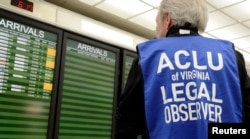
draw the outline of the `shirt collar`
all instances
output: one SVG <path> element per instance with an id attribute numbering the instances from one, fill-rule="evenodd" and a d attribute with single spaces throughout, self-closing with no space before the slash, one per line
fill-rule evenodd
<path id="1" fill-rule="evenodd" d="M 174 26 L 171 27 L 166 35 L 166 37 L 173 37 L 178 36 L 193 35 L 199 35 L 198 30 L 197 28 L 191 27 L 189 23 L 188 23 L 183 26 L 182 27 Z"/>

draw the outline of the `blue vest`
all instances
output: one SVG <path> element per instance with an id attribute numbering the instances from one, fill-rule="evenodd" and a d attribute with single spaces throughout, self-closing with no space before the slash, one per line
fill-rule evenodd
<path id="1" fill-rule="evenodd" d="M 140 63 L 142 70 L 144 82 L 144 89 L 146 120 L 150 139 L 206 139 L 208 136 L 208 123 L 213 123 L 242 122 L 242 99 L 236 59 L 232 43 L 227 41 L 211 39 L 200 36 L 183 36 L 181 37 L 171 37 L 152 40 L 138 45 L 138 50 L 140 57 Z"/>

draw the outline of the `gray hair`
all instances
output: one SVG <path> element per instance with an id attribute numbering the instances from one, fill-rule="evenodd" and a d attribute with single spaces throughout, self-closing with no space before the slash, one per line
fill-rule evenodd
<path id="1" fill-rule="evenodd" d="M 205 4 L 204 0 L 162 0 L 160 5 L 159 8 L 159 13 L 163 18 L 165 14 L 165 13 L 169 13 L 173 22 L 174 25 L 180 26 L 184 26 L 186 22 L 187 23 L 190 23 L 192 27 L 197 27 L 200 32 L 204 32 L 207 24 L 208 18 L 208 12 L 206 2 Z"/>

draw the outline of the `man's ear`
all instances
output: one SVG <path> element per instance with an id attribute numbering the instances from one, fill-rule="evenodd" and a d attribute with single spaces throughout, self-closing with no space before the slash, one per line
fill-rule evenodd
<path id="1" fill-rule="evenodd" d="M 165 13 L 163 19 L 164 26 L 165 26 L 167 30 L 169 30 L 173 24 L 171 17 L 171 16 L 169 13 Z"/>

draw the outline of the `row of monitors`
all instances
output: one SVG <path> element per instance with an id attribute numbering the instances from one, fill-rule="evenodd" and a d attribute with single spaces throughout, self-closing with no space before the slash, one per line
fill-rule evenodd
<path id="1" fill-rule="evenodd" d="M 0 10 L 0 138 L 39 139 L 53 138 L 66 139 L 74 138 L 75 139 L 108 139 L 113 138 L 113 131 L 115 108 L 117 98 L 123 89 L 133 60 L 136 56 L 136 53 L 78 35 L 60 29 L 4 10 Z"/>

